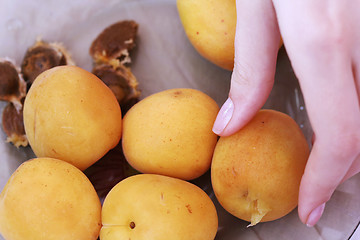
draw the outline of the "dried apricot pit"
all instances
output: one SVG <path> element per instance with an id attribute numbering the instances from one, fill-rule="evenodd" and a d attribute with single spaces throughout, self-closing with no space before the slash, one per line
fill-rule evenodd
<path id="1" fill-rule="evenodd" d="M 93 42 L 90 48 L 90 54 L 96 62 L 108 62 L 112 59 L 118 59 L 122 64 L 129 63 L 130 61 L 129 51 L 135 47 L 135 40 L 137 33 L 138 28 L 138 24 L 134 21 L 130 20 L 121 21 L 109 26 L 101 32 L 97 38 Z"/>
<path id="2" fill-rule="evenodd" d="M 12 102 L 17 109 L 21 109 L 22 105 L 20 100 L 25 96 L 26 92 L 26 85 L 24 80 L 19 72 L 19 70 L 14 63 L 10 60 L 6 59 L 2 59 L 0 62 L 0 82 L 1 86 L 0 91 L 0 100 L 5 101 Z"/>
<path id="3" fill-rule="evenodd" d="M 67 65 L 74 65 L 74 64 L 69 54 L 63 45 L 59 43 L 48 43 L 41 40 L 37 40 L 35 44 L 27 50 L 21 65 L 21 70 L 25 80 L 30 86 L 37 76 L 44 71 L 56 66 Z"/>
<path id="4" fill-rule="evenodd" d="M 28 141 L 25 132 L 23 122 L 23 109 L 17 110 L 14 105 L 13 103 L 9 102 L 5 108 L 4 108 L 2 116 L 2 123 L 3 129 L 7 136 L 7 142 L 12 142 L 16 147 L 23 146 L 25 146 L 24 147 L 28 145 Z"/>

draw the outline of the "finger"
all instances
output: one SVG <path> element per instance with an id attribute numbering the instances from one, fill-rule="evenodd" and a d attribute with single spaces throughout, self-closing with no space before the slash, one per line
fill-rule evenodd
<path id="1" fill-rule="evenodd" d="M 342 57 L 341 54 L 335 53 L 334 56 L 327 56 L 319 59 L 318 69 L 294 67 L 300 79 L 305 101 L 309 115 L 310 121 L 313 127 L 316 137 L 315 143 L 304 174 L 300 189 L 299 204 L 299 213 L 301 220 L 309 225 L 314 225 L 320 217 L 320 212 L 316 218 L 310 213 L 329 200 L 329 199 L 336 188 L 350 168 L 354 160 L 359 149 L 359 124 L 360 118 L 358 101 L 355 84 L 350 66 L 347 60 Z M 332 64 L 327 60 L 328 58 L 337 63 Z M 314 63 L 307 59 L 310 65 Z M 298 63 L 295 61 L 294 66 Z"/>
<path id="2" fill-rule="evenodd" d="M 263 105 L 268 97 L 272 88 L 274 79 L 277 54 L 280 38 L 276 17 L 271 0 L 256 0 L 252 1 L 240 0 L 236 0 L 237 16 L 237 22 L 235 38 L 235 61 L 231 82 L 229 97 L 221 109 L 214 124 L 213 131 L 217 134 L 224 136 L 231 135 L 247 123 Z"/>
<path id="3" fill-rule="evenodd" d="M 353 61 L 352 69 L 353 71 L 353 75 L 356 87 L 358 98 L 359 106 L 360 104 L 360 77 L 358 69 L 360 69 L 360 54 L 355 54 L 355 58 Z M 350 167 L 348 171 L 344 177 L 341 182 L 344 182 L 353 176 L 359 173 L 360 171 L 360 152 Z M 358 53 L 360 53 L 360 47 L 357 52 Z M 359 38 L 360 40 L 360 35 Z"/>
<path id="4" fill-rule="evenodd" d="M 360 105 L 360 47 L 358 50 L 358 54 L 356 55 L 354 60 L 353 61 L 352 69 L 353 75 L 355 82 L 359 103 Z M 359 38 L 360 40 L 360 37 Z"/>
<path id="5" fill-rule="evenodd" d="M 298 205 L 299 216 L 302 221 L 309 226 L 314 226 L 321 216 L 325 204 L 331 197 L 338 185 L 355 174 L 355 168 L 359 169 L 359 161 L 356 167 L 355 160 L 352 165 L 351 163 L 354 157 L 349 154 L 345 157 L 351 160 L 345 161 L 339 153 L 334 153 L 333 151 L 329 151 L 329 146 L 321 146 L 321 144 L 315 143 L 313 148 L 300 185 L 299 206 Z"/>
<path id="6" fill-rule="evenodd" d="M 343 182 L 347 181 L 347 180 L 360 172 L 360 155 L 358 155 L 358 156 L 354 162 L 353 162 L 348 171 L 344 177 L 341 182 Z"/>
<path id="7" fill-rule="evenodd" d="M 312 135 L 311 141 L 311 145 L 315 145 L 314 144 L 316 137 L 314 133 Z"/>
<path id="8" fill-rule="evenodd" d="M 350 49 L 347 40 L 341 37 L 349 35 L 348 29 L 337 25 L 334 30 L 334 16 L 346 20 L 345 11 L 341 8 L 323 6 L 317 2 L 296 0 L 290 1 L 274 1 L 282 36 L 295 73 L 299 80 L 310 121 L 316 137 L 300 186 L 298 211 L 300 219 L 305 223 L 313 227 L 322 215 L 325 203 L 329 200 L 335 189 L 345 177 L 360 150 L 360 137 L 359 124 L 360 120 L 359 103 L 351 64 Z M 308 29 L 303 26 L 313 26 Z M 304 20 L 303 16 L 307 16 Z"/>
<path id="9" fill-rule="evenodd" d="M 299 195 L 299 215 L 302 221 L 312 226 L 317 222 L 321 215 L 319 212 L 315 218 L 311 213 L 324 203 L 328 201 L 336 188 L 346 176 L 360 149 L 359 143 L 360 139 L 359 128 L 360 117 L 358 99 L 355 84 L 351 72 L 350 67 L 341 69 L 341 60 L 338 60 L 338 66 L 330 66 L 326 69 L 312 70 L 307 69 L 305 72 L 300 72 L 301 80 L 301 84 L 311 124 L 312 124 L 316 137 L 314 144 L 301 184 Z M 339 72 L 329 70 L 338 67 L 340 68 Z M 330 63 L 323 62 L 325 66 Z M 334 56 L 332 60 L 337 59 Z M 316 71 L 322 72 L 317 74 Z"/>
<path id="10" fill-rule="evenodd" d="M 353 35 L 352 42 L 351 42 L 354 47 L 351 49 L 352 57 L 352 66 L 353 74 L 357 88 L 358 98 L 360 104 L 360 47 L 359 43 L 360 39 L 360 31 L 352 31 L 351 34 Z M 351 29 L 358 29 L 359 27 L 360 19 L 360 15 L 358 14 L 358 10 L 360 7 L 360 1 L 355 1 L 357 2 L 357 6 L 348 7 L 348 15 L 349 13 L 352 19 L 352 20 L 349 25 L 350 30 Z M 349 8 L 351 8 L 351 10 L 356 12 L 349 12 Z"/>

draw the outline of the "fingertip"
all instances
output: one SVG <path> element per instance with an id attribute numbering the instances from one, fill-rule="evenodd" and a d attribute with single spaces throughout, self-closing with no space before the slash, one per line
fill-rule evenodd
<path id="1" fill-rule="evenodd" d="M 214 133 L 220 136 L 230 136 L 238 131 L 248 123 L 261 108 L 261 104 L 254 105 L 253 106 L 251 102 L 242 104 L 242 102 L 234 101 L 230 96 L 225 102 L 221 108 L 214 123 L 212 130 Z"/>
<path id="2" fill-rule="evenodd" d="M 310 212 L 309 216 L 307 218 L 306 223 L 305 221 L 306 226 L 311 227 L 315 226 L 316 224 L 320 219 L 324 211 L 325 207 L 325 203 L 322 203 Z"/>
<path id="3" fill-rule="evenodd" d="M 222 133 L 222 136 L 228 136 L 233 134 L 237 132 L 245 126 L 256 114 L 260 109 L 260 107 L 237 106 L 236 105 L 236 104 L 240 105 L 240 103 L 235 103 L 233 115 L 230 121 Z"/>
<path id="4" fill-rule="evenodd" d="M 232 98 L 228 98 L 223 105 L 220 110 L 214 123 L 212 131 L 216 134 L 218 135 L 222 135 L 223 132 L 231 120 L 233 113 L 234 109 L 234 105 L 232 100 L 230 99 Z"/>
<path id="5" fill-rule="evenodd" d="M 302 177 L 299 190 L 298 209 L 298 214 L 300 219 L 305 225 L 309 227 L 313 227 L 320 219 L 323 213 L 325 206 L 326 202 L 330 199 L 337 185 L 333 175 L 327 168 L 330 163 L 323 159 L 330 159 L 327 157 L 322 155 L 323 153 L 322 149 L 315 143 L 310 154 L 304 173 Z"/>
<path id="6" fill-rule="evenodd" d="M 325 205 L 327 201 L 328 201 L 330 197 L 328 197 L 328 192 L 323 189 L 319 188 L 319 186 L 310 179 L 304 175 L 301 182 L 299 195 L 298 212 L 299 217 L 302 223 L 309 227 L 315 226 L 320 219 L 324 211 Z"/>

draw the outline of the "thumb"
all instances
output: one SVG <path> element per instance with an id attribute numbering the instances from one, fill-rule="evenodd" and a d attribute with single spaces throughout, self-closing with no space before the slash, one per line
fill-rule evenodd
<path id="1" fill-rule="evenodd" d="M 315 141 L 300 185 L 299 200 L 298 210 L 301 221 L 310 227 L 315 225 L 322 215 L 327 201 L 329 200 L 339 184 L 360 171 L 360 158 L 358 154 L 358 143 L 348 144 L 352 146 L 345 151 L 342 146 L 336 147 L 322 146 Z"/>
<path id="2" fill-rule="evenodd" d="M 213 127 L 213 132 L 224 137 L 233 134 L 247 123 L 265 103 L 269 95 L 273 85 L 276 66 L 276 61 L 280 38 L 275 12 L 271 0 L 256 0 L 252 1 L 242 0 L 236 0 L 237 16 L 237 21 L 235 37 L 235 62 L 231 80 L 231 84 L 229 97 L 220 110 Z"/>

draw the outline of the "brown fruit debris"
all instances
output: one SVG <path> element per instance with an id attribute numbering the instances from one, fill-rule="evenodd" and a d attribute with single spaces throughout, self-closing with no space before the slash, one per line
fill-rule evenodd
<path id="1" fill-rule="evenodd" d="M 93 42 L 90 48 L 90 54 L 96 63 L 103 62 L 107 63 L 114 59 L 118 59 L 122 65 L 123 64 L 130 63 L 131 61 L 129 54 L 129 51 L 135 47 L 135 41 L 137 33 L 138 28 L 138 24 L 134 21 L 130 20 L 124 20 L 111 25 L 102 31 L 98 36 Z"/>
<path id="2" fill-rule="evenodd" d="M 5 101 L 12 102 L 16 108 L 16 109 L 20 110 L 22 107 L 21 100 L 26 94 L 26 84 L 22 77 L 22 76 L 19 72 L 19 70 L 11 60 L 5 59 L 1 59 L 0 62 L 0 100 Z"/>
<path id="3" fill-rule="evenodd" d="M 138 81 L 131 71 L 129 67 L 124 65 L 131 63 L 130 56 L 130 52 L 135 46 L 135 41 L 138 25 L 136 22 L 130 20 L 118 22 L 104 29 L 93 42 L 89 51 L 94 63 L 92 73 L 101 79 L 112 91 L 116 97 L 120 105 L 123 116 L 135 103 L 139 101 L 140 93 L 138 89 Z M 105 198 L 111 189 L 120 181 L 127 177 L 137 173 L 127 162 L 122 149 L 121 140 L 118 145 L 107 153 L 107 154 L 93 165 L 86 169 L 85 173 L 93 184 L 101 200 Z"/>
<path id="4" fill-rule="evenodd" d="M 21 70 L 25 80 L 28 84 L 30 86 L 38 75 L 46 70 L 56 66 L 65 65 L 74 65 L 74 64 L 69 54 L 62 44 L 58 43 L 48 43 L 41 40 L 37 40 L 35 44 L 27 50 L 21 65 Z"/>
<path id="5" fill-rule="evenodd" d="M 9 142 L 13 143 L 16 147 L 20 147 L 21 146 L 26 147 L 28 144 L 28 140 L 27 140 L 24 128 L 23 121 L 23 109 L 17 110 L 13 103 L 9 102 L 5 108 L 4 109 L 2 115 L 2 124 L 4 131 L 8 137 L 7 138 L 7 142 Z"/>
<path id="6" fill-rule="evenodd" d="M 93 41 L 89 51 L 94 63 L 94 66 L 92 72 L 97 76 L 112 90 L 118 101 L 122 110 L 123 115 L 139 100 L 140 92 L 138 89 L 138 81 L 129 68 L 125 64 L 131 63 L 130 52 L 135 46 L 135 41 L 138 29 L 138 25 L 135 21 L 129 20 L 125 20 L 113 24 L 103 30 Z"/>
<path id="7" fill-rule="evenodd" d="M 116 66 L 105 64 L 101 64 L 94 67 L 92 72 L 97 76 L 112 90 L 118 101 L 124 114 L 132 106 L 138 101 L 141 92 L 137 89 L 138 85 L 136 78 L 132 73 L 130 69 L 120 64 Z"/>
<path id="8" fill-rule="evenodd" d="M 21 65 L 21 73 L 19 68 L 11 61 L 7 59 L 0 60 L 0 82 L 1 86 L 0 91 L 0 100 L 9 101 L 8 105 L 4 109 L 2 115 L 2 123 L 4 131 L 7 136 L 7 142 L 13 143 L 16 147 L 29 145 L 26 137 L 23 122 L 23 102 L 26 96 L 27 90 L 39 74 L 53 67 L 63 65 L 74 65 L 74 64 L 70 56 L 64 47 L 59 43 L 48 43 L 38 39 L 35 44 L 28 49 Z"/>
<path id="9" fill-rule="evenodd" d="M 101 201 L 103 201 L 111 189 L 118 183 L 122 180 L 129 176 L 133 175 L 137 173 L 127 162 L 122 150 L 121 141 L 117 146 L 110 150 L 107 154 L 94 164 L 85 170 L 84 172 L 92 183 L 95 189 L 99 196 Z"/>

